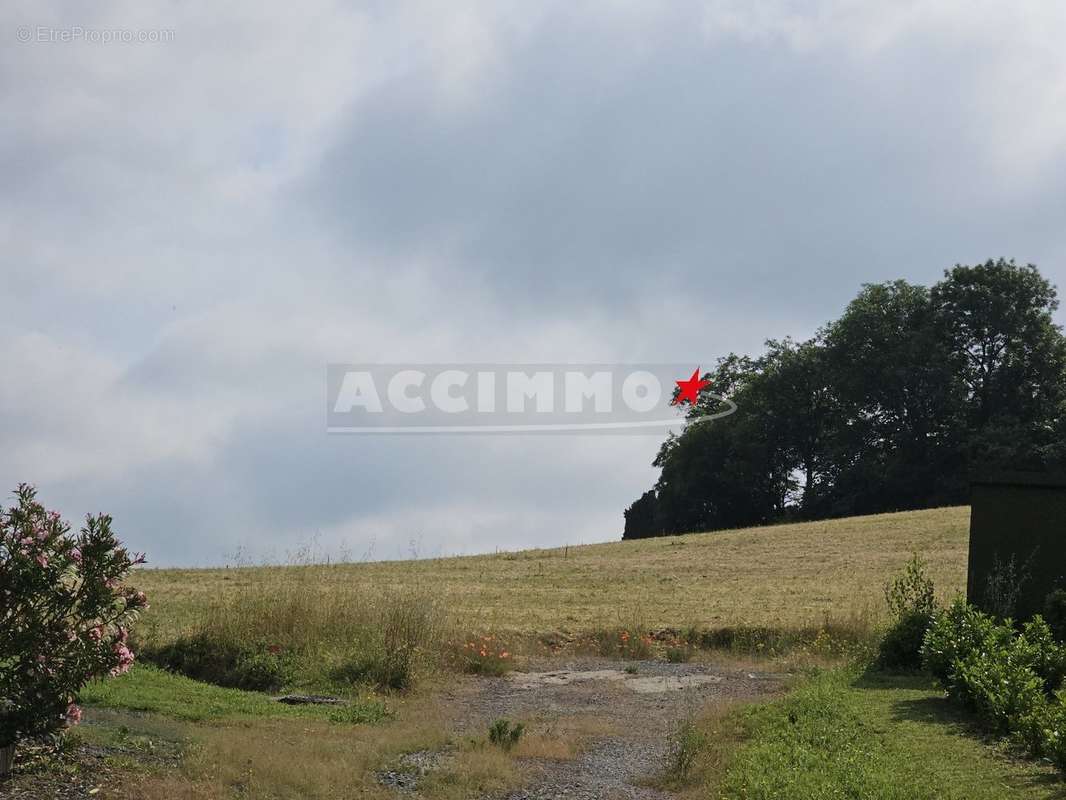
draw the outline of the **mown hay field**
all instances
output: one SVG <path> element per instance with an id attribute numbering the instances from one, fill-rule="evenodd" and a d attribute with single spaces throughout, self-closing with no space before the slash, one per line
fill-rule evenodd
<path id="1" fill-rule="evenodd" d="M 154 604 L 145 621 L 158 635 L 174 635 L 190 625 L 207 604 L 242 587 L 270 591 L 271 583 L 307 580 L 334 596 L 410 590 L 439 599 L 458 624 L 466 628 L 523 634 L 578 633 L 611 624 L 677 627 L 692 625 L 711 628 L 739 625 L 790 627 L 861 618 L 873 622 L 884 615 L 883 585 L 916 552 L 924 558 L 942 600 L 965 588 L 969 507 L 946 508 L 611 543 L 439 559 L 312 566 L 145 570 L 136 576 Z"/>

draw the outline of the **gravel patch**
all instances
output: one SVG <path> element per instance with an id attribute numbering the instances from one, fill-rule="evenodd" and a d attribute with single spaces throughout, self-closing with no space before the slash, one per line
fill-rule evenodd
<path id="1" fill-rule="evenodd" d="M 753 700 L 781 690 L 781 675 L 716 668 L 701 664 L 674 664 L 648 661 L 623 663 L 601 659 L 572 659 L 565 663 L 539 660 L 530 663 L 526 671 L 499 678 L 480 678 L 454 696 L 454 701 L 467 709 L 458 725 L 460 734 L 483 735 L 491 721 L 500 718 L 550 720 L 585 714 L 608 722 L 619 734 L 593 740 L 577 758 L 569 761 L 526 759 L 531 778 L 527 786 L 504 796 L 508 800 L 666 800 L 673 796 L 645 785 L 665 768 L 668 759 L 670 737 L 680 724 L 711 705 L 739 700 Z"/>
<path id="2" fill-rule="evenodd" d="M 453 759 L 453 754 L 446 752 L 424 750 L 402 755 L 398 761 L 396 769 L 384 770 L 377 773 L 378 782 L 383 785 L 402 791 L 415 791 L 421 779 L 428 773 L 444 766 Z"/>

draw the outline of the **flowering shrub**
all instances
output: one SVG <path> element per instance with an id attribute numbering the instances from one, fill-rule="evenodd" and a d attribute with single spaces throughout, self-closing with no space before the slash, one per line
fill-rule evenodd
<path id="1" fill-rule="evenodd" d="M 504 645 L 491 635 L 486 635 L 465 641 L 458 650 L 458 660 L 463 671 L 473 674 L 500 676 L 504 674 L 510 670 L 513 663 L 512 657 Z"/>
<path id="2" fill-rule="evenodd" d="M 640 660 L 649 659 L 653 654 L 653 647 L 654 641 L 648 633 L 638 628 L 631 631 L 629 628 L 597 630 L 592 637 L 601 656 Z"/>
<path id="3" fill-rule="evenodd" d="M 20 737 L 49 733 L 78 723 L 82 712 L 75 702 L 80 689 L 93 678 L 122 675 L 135 659 L 128 645 L 128 631 L 140 611 L 148 607 L 144 594 L 122 583 L 133 566 L 144 562 L 144 555 L 130 555 L 113 535 L 109 515 L 89 516 L 78 535 L 71 534 L 69 524 L 37 502 L 34 488 L 23 483 L 16 491 L 17 505 L 0 514 L 0 748 L 12 745 Z"/>

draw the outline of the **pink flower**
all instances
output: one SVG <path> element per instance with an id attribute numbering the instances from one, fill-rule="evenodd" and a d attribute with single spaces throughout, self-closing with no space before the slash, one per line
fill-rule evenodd
<path id="1" fill-rule="evenodd" d="M 102 638 L 103 631 L 102 626 L 99 625 L 89 630 L 89 636 L 92 641 L 99 642 Z"/>
<path id="2" fill-rule="evenodd" d="M 77 725 L 81 721 L 82 715 L 82 711 L 79 706 L 74 703 L 70 703 L 67 708 L 66 712 L 63 716 L 69 726 Z"/>
<path id="3" fill-rule="evenodd" d="M 109 674 L 113 677 L 119 676 L 128 672 L 134 661 L 134 655 L 124 643 L 116 642 L 112 648 L 114 654 L 118 659 L 118 663 L 115 667 L 111 669 Z"/>
<path id="4" fill-rule="evenodd" d="M 43 568 L 46 568 L 48 565 L 48 560 L 46 556 L 42 554 L 39 554 L 36 559 L 37 563 Z"/>
<path id="5" fill-rule="evenodd" d="M 70 555 L 73 561 L 79 564 L 82 562 L 82 554 L 80 548 L 75 547 L 70 550 Z"/>

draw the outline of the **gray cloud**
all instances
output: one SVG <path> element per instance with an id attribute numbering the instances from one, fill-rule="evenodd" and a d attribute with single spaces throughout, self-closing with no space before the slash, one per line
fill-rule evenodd
<path id="1" fill-rule="evenodd" d="M 5 32 L 24 24 L 172 28 L 175 41 L 160 45 L 4 44 L 0 47 L 0 241 L 7 302 L 0 323 L 0 485 L 36 481 L 45 499 L 72 516 L 108 509 L 133 545 L 163 564 L 218 563 L 242 543 L 254 552 L 283 554 L 311 536 L 359 555 L 427 554 L 610 539 L 619 534 L 622 508 L 653 481 L 657 437 L 369 438 L 326 436 L 322 412 L 324 364 L 363 361 L 707 361 L 730 350 L 753 351 L 767 336 L 806 335 L 837 314 L 862 282 L 904 277 L 929 284 L 949 265 L 1003 255 L 1036 262 L 1056 283 L 1066 283 L 1066 54 L 1066 12 L 1051 3 L 1015 8 L 989 3 L 652 3 L 648 4 L 404 3 L 357 7 L 325 1 L 300 7 L 236 3 L 201 19 L 192 8 L 115 3 L 86 8 L 30 3 L 4 8 Z"/>

